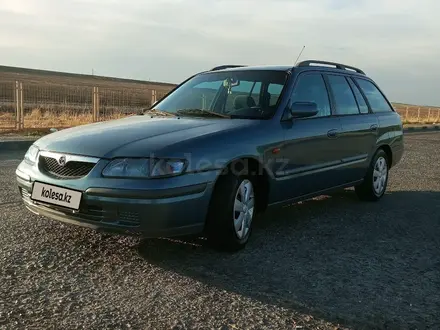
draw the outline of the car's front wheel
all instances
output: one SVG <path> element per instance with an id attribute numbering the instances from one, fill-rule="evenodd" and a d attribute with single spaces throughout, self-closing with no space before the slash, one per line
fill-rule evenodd
<path id="1" fill-rule="evenodd" d="M 236 251 L 244 248 L 248 241 L 252 231 L 252 223 L 256 215 L 255 202 L 256 192 L 253 177 L 243 174 L 236 174 L 231 173 L 223 175 L 219 178 L 214 191 L 208 214 L 207 225 L 207 232 L 208 240 L 214 247 L 229 251 Z"/>
<path id="2" fill-rule="evenodd" d="M 380 200 L 385 193 L 387 187 L 389 170 L 389 164 L 387 155 L 383 149 L 379 149 L 376 153 L 372 159 L 370 166 L 362 184 L 355 187 L 356 193 L 361 200 L 374 201 Z"/>

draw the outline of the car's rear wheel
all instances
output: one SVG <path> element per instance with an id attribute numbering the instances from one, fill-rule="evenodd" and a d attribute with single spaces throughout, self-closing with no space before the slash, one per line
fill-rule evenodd
<path id="1" fill-rule="evenodd" d="M 207 225 L 207 234 L 209 242 L 216 248 L 229 251 L 236 251 L 244 248 L 248 241 L 252 231 L 252 224 L 256 214 L 255 203 L 256 191 L 253 177 L 243 174 L 236 174 L 231 173 L 222 175 L 217 183 L 213 195 L 208 214 Z"/>
<path id="2" fill-rule="evenodd" d="M 374 201 L 380 200 L 385 193 L 387 187 L 389 170 L 389 166 L 388 159 L 387 155 L 383 149 L 379 149 L 376 153 L 372 159 L 370 166 L 364 179 L 363 183 L 355 187 L 355 190 L 358 196 L 361 200 Z"/>

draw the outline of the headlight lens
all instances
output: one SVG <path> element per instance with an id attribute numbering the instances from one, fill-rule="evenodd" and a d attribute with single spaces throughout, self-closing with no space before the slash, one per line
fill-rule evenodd
<path id="1" fill-rule="evenodd" d="M 106 166 L 102 172 L 103 176 L 110 177 L 120 177 L 143 178 L 154 178 L 168 176 L 173 176 L 181 174 L 185 168 L 185 160 L 153 159 L 145 159 L 147 158 L 139 159 L 125 158 L 123 159 L 115 159 Z"/>
<path id="2" fill-rule="evenodd" d="M 183 171 L 185 166 L 185 162 L 182 160 L 165 160 L 162 159 L 155 161 L 150 174 L 152 178 L 153 177 L 156 177 L 173 175 L 177 175 L 182 173 Z"/>
<path id="3" fill-rule="evenodd" d="M 39 150 L 35 145 L 32 145 L 27 151 L 24 157 L 24 159 L 31 163 L 35 163 L 36 162 Z"/>

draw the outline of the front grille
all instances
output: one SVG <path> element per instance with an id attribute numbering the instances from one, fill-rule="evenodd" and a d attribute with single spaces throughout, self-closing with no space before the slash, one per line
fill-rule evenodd
<path id="1" fill-rule="evenodd" d="M 75 161 L 71 161 L 67 162 L 64 166 L 59 165 L 58 160 L 54 158 L 43 156 L 39 156 L 39 163 L 40 171 L 58 179 L 76 179 L 81 178 L 87 175 L 92 169 L 95 165 L 95 163 Z"/>
<path id="2" fill-rule="evenodd" d="M 118 212 L 119 214 L 118 218 L 121 223 L 128 226 L 136 226 L 140 224 L 139 218 L 139 214 L 138 212 L 128 211 L 123 211 L 119 210 Z"/>

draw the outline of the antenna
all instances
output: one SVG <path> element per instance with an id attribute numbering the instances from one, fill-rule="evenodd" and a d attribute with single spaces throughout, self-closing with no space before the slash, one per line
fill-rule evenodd
<path id="1" fill-rule="evenodd" d="M 307 46 L 304 45 L 295 62 L 294 67 L 296 65 L 305 48 Z"/>

